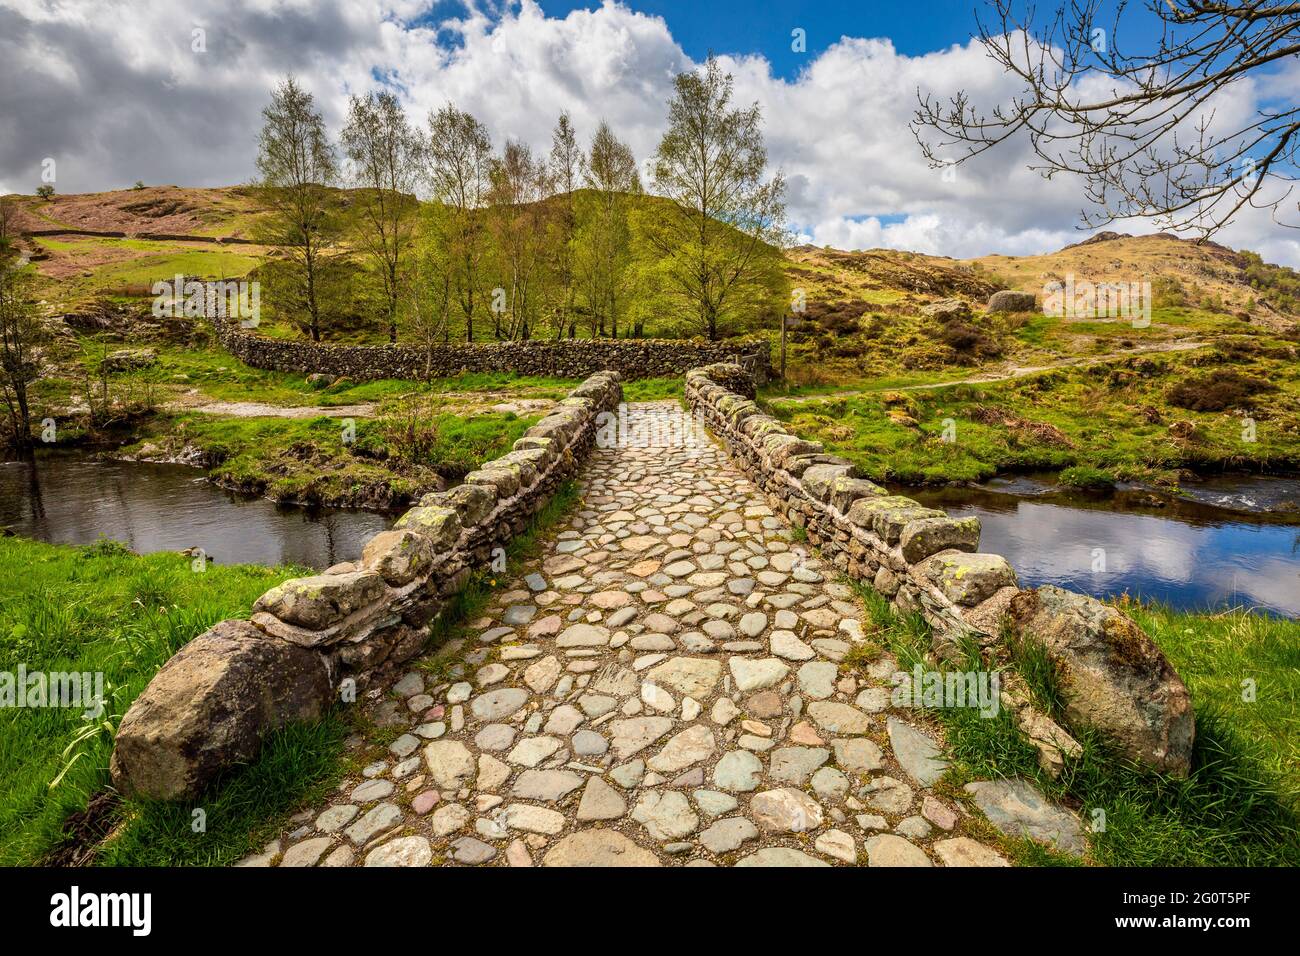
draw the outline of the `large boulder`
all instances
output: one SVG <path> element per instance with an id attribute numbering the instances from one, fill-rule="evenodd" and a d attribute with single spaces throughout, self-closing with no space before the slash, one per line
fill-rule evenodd
<path id="1" fill-rule="evenodd" d="M 968 303 L 962 300 L 954 298 L 947 298 L 922 307 L 921 311 L 924 315 L 938 319 L 942 322 L 970 318 L 972 311 Z"/>
<path id="2" fill-rule="evenodd" d="M 1030 312 L 1036 310 L 1036 297 L 1032 293 L 1008 290 L 1003 290 L 993 293 L 990 297 L 987 304 L 987 311 L 991 313 L 1004 312 Z"/>
<path id="3" fill-rule="evenodd" d="M 153 366 L 157 361 L 157 351 L 151 348 L 117 350 L 105 356 L 101 361 L 101 370 L 108 374 L 114 374 L 135 371 Z"/>
<path id="4" fill-rule="evenodd" d="M 1179 777 L 1188 774 L 1195 732 L 1194 713 L 1187 688 L 1162 653 L 1136 623 L 1116 609 L 1093 598 L 1049 585 L 1018 593 L 1009 604 L 1013 629 L 1023 639 L 1041 643 L 1060 671 L 1067 724 L 1092 726 L 1106 733 L 1126 755 L 1156 769 Z"/>
<path id="5" fill-rule="evenodd" d="M 265 733 L 291 722 L 318 719 L 330 701 L 332 684 L 320 654 L 268 637 L 247 621 L 223 621 L 187 644 L 159 670 L 120 722 L 110 767 L 113 783 L 120 792 L 156 799 L 174 800 L 195 798 L 222 770 L 255 757 Z"/>

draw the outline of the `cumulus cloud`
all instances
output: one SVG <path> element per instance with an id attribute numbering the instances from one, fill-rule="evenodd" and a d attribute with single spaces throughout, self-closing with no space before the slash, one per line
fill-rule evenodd
<path id="1" fill-rule="evenodd" d="M 662 134 L 673 75 L 693 66 L 664 20 L 612 3 L 551 18 L 532 0 L 498 9 L 473 2 L 451 16 L 439 0 L 53 0 L 0 0 L 0 191 L 32 191 L 39 181 L 42 159 L 54 158 L 61 193 L 121 188 L 136 182 L 218 186 L 250 179 L 261 110 L 276 79 L 292 71 L 311 89 L 332 128 L 339 129 L 348 95 L 386 86 L 398 92 L 416 120 L 451 100 L 486 122 L 497 144 L 512 136 L 544 151 L 559 110 L 568 109 L 583 134 L 606 118 L 644 160 Z M 1028 145 L 1012 142 L 947 176 L 925 164 L 908 128 L 919 87 L 941 95 L 963 88 L 986 100 L 1006 99 L 1015 89 L 974 42 L 918 56 L 904 56 L 885 38 L 845 37 L 815 57 L 794 79 L 776 78 L 762 56 L 726 57 L 740 102 L 759 101 L 764 111 L 770 158 L 789 178 L 791 228 L 808 241 L 845 248 L 893 247 L 958 257 L 1045 252 L 1080 238 L 1081 185 L 1065 177 L 1049 182 L 1030 170 Z M 1300 241 L 1260 213 L 1246 215 L 1220 237 L 1228 243 L 1257 249 L 1273 260 L 1300 266 Z M 1258 92 L 1251 87 L 1236 106 L 1247 111 Z M 204 52 L 195 52 L 195 30 L 202 30 Z M 1147 223 L 1133 223 L 1130 231 L 1151 231 Z"/>

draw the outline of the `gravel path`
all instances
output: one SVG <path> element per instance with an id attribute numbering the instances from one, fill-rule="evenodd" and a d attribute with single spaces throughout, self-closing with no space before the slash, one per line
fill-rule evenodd
<path id="1" fill-rule="evenodd" d="M 995 850 L 963 834 L 970 819 L 966 809 L 929 791 L 945 767 L 934 742 L 906 712 L 889 707 L 893 659 L 881 657 L 862 668 L 840 663 L 862 639 L 861 606 L 818 558 L 805 552 L 759 491 L 673 402 L 629 405 L 629 426 L 684 422 L 683 441 L 595 450 L 580 477 L 581 500 L 544 551 L 501 589 L 462 647 L 443 649 L 459 661 L 442 683 L 417 665 L 371 708 L 390 745 L 357 741 L 385 754 L 342 785 L 332 804 L 296 816 L 293 829 L 241 865 L 878 865 L 1007 865 Z"/>

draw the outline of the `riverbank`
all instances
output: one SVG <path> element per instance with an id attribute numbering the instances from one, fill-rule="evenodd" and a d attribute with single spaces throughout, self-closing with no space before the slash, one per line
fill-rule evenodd
<path id="1" fill-rule="evenodd" d="M 1300 474 L 1300 371 L 1293 343 L 1261 332 L 1255 336 L 1224 339 L 1198 352 L 1132 357 L 1113 363 L 1057 370 L 996 383 L 942 385 L 927 389 L 866 391 L 857 394 L 793 400 L 771 393 L 765 399 L 773 414 L 802 436 L 824 442 L 828 450 L 854 461 L 873 480 L 919 485 L 985 481 L 996 476 L 1046 471 L 1059 472 L 1062 480 L 1083 487 L 1106 487 L 1118 482 L 1140 482 L 1175 489 L 1190 477 L 1243 471 L 1258 474 Z"/>
<path id="2" fill-rule="evenodd" d="M 55 546 L 8 536 L 0 539 L 0 671 L 85 673 L 102 675 L 105 704 L 101 716 L 87 721 L 84 707 L 0 708 L 0 865 L 31 865 L 60 850 L 66 825 L 94 834 L 130 832 L 136 812 L 103 795 L 108 784 L 108 762 L 117 721 L 163 663 L 184 644 L 222 619 L 246 616 L 253 600 L 277 583 L 306 572 L 302 567 L 209 566 L 200 574 L 189 557 L 171 552 L 137 557 L 110 540 L 88 547 Z M 287 731 L 268 751 L 264 783 L 276 785 L 251 790 L 258 799 L 228 800 L 208 808 L 207 831 L 213 850 L 224 845 L 253 847 L 248 830 L 255 818 L 328 786 L 328 754 L 340 735 L 340 726 L 328 723 L 317 728 Z M 100 798 L 87 814 L 88 804 L 97 794 Z"/>
<path id="3" fill-rule="evenodd" d="M 454 485 L 479 462 L 504 454 L 540 415 L 519 416 L 514 413 L 481 413 L 469 418 L 438 412 L 437 407 L 416 402 L 389 406 L 375 419 L 332 418 L 226 417 L 192 412 L 144 419 L 130 443 L 113 454 L 129 460 L 198 462 L 206 467 L 209 479 L 224 489 L 256 495 L 281 503 L 395 512 L 426 493 Z"/>

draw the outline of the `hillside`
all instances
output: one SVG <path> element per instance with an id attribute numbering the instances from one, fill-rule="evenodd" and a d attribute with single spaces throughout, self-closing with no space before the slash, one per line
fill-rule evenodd
<path id="1" fill-rule="evenodd" d="M 47 201 L 27 196 L 10 196 L 18 210 L 18 227 L 27 233 L 63 229 L 94 232 L 118 232 L 131 239 L 150 234 L 183 235 L 210 238 L 247 239 L 257 212 L 247 187 L 198 188 L 157 186 L 97 193 L 56 195 Z"/>
<path id="2" fill-rule="evenodd" d="M 1198 244 L 1165 234 L 1140 236 L 1106 233 L 1043 255 L 1017 257 L 998 254 L 963 260 L 891 250 L 843 251 L 802 245 L 788 252 L 790 282 L 825 308 L 842 301 L 899 312 L 954 295 L 979 306 L 994 289 L 1013 288 L 1041 295 L 1044 285 L 1073 274 L 1077 280 L 1100 282 L 1149 280 L 1159 305 L 1198 307 L 1226 313 L 1247 313 L 1257 322 L 1289 321 L 1299 310 L 1300 278 L 1290 269 L 1264 265 L 1257 257 L 1212 243 Z M 55 281 L 48 292 L 54 300 L 96 291 L 111 293 L 120 286 L 171 277 L 178 270 L 215 278 L 246 273 L 266 250 L 254 245 L 254 227 L 258 214 L 249 187 L 202 188 L 154 186 L 98 193 L 53 196 L 48 202 L 31 196 L 11 196 L 20 230 L 30 234 L 31 252 L 41 274 Z M 70 279 L 73 289 L 59 288 Z"/>
<path id="3" fill-rule="evenodd" d="M 1294 315 L 1294 302 L 1269 300 L 1269 289 L 1256 287 L 1251 281 L 1258 257 L 1211 242 L 1199 244 L 1166 233 L 1136 236 L 1107 232 L 1052 253 L 1021 257 L 990 255 L 964 262 L 997 277 L 1006 287 L 1041 294 L 1045 284 L 1064 280 L 1068 275 L 1098 283 L 1150 281 L 1159 305 L 1196 305 L 1216 311 L 1249 313 L 1257 323 Z M 1295 280 L 1297 275 L 1291 270 L 1270 265 L 1269 272 Z"/>

